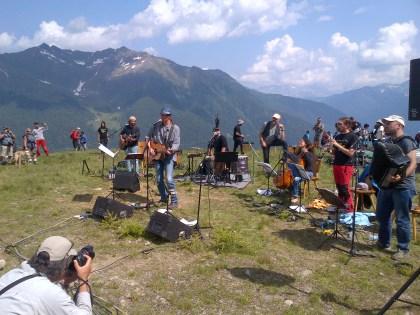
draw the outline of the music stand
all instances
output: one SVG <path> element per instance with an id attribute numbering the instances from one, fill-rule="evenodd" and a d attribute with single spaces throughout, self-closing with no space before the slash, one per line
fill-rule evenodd
<path id="1" fill-rule="evenodd" d="M 299 213 L 306 213 L 308 212 L 302 204 L 302 189 L 301 184 L 302 186 L 302 181 L 309 181 L 310 177 L 309 176 L 305 170 L 301 165 L 293 163 L 288 163 L 289 166 L 294 167 L 297 171 L 299 175 L 299 205 L 297 206 L 290 206 L 289 208 Z"/>
<path id="2" fill-rule="evenodd" d="M 105 154 L 112 158 L 112 166 L 113 172 L 115 169 L 115 157 L 118 155 L 119 151 L 118 149 L 115 153 L 105 146 L 101 144 L 99 144 L 98 149 Z M 110 196 L 112 193 L 112 199 L 115 200 L 115 194 L 114 179 L 112 179 L 112 189 L 111 193 L 106 196 L 106 198 Z"/>
<path id="3" fill-rule="evenodd" d="M 339 211 L 340 207 L 341 209 L 345 208 L 345 205 L 341 199 L 332 191 L 328 189 L 322 188 L 316 188 L 316 189 L 324 200 L 335 207 L 335 215 L 334 232 L 330 235 L 320 244 L 319 248 L 321 248 L 327 240 L 332 239 L 338 239 L 339 234 L 343 240 L 347 240 L 341 233 L 338 228 L 339 220 Z"/>
<path id="4" fill-rule="evenodd" d="M 270 188 L 270 177 L 274 175 L 274 176 L 278 176 L 277 172 L 273 169 L 269 163 L 259 162 L 257 162 L 257 165 L 261 166 L 263 169 L 267 178 L 267 188 L 263 194 L 264 196 L 268 196 L 272 195 L 272 192 Z"/>
<path id="5" fill-rule="evenodd" d="M 222 179 L 223 179 L 225 183 L 230 181 L 230 174 L 231 176 L 230 170 L 230 166 L 232 162 L 237 162 L 238 160 L 238 152 L 216 152 L 214 153 L 215 159 L 215 163 L 224 163 L 227 169 L 227 172 L 223 171 L 222 174 Z"/>

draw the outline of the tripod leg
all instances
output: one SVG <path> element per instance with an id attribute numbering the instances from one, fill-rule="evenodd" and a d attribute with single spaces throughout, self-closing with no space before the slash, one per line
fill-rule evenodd
<path id="1" fill-rule="evenodd" d="M 403 285 L 388 301 L 379 312 L 378 315 L 382 315 L 383 314 L 391 307 L 393 303 L 399 299 L 399 298 L 405 291 L 416 279 L 420 274 L 420 268 L 418 268 Z"/>

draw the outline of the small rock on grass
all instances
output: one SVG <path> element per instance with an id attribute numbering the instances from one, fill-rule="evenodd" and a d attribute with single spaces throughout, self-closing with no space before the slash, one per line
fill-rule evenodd
<path id="1" fill-rule="evenodd" d="M 0 270 L 2 270 L 6 265 L 6 261 L 4 259 L 0 259 Z"/>
<path id="2" fill-rule="evenodd" d="M 284 303 L 288 306 L 289 306 L 293 305 L 293 301 L 291 300 L 285 300 Z"/>

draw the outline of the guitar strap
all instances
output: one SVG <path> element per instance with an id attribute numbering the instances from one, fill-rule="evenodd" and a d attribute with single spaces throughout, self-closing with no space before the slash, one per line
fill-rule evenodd
<path id="1" fill-rule="evenodd" d="M 164 143 L 169 149 L 171 146 L 173 141 L 170 142 L 170 140 L 172 137 L 172 136 L 174 129 L 174 124 L 172 123 L 171 127 L 167 135 L 167 137 L 164 142 L 166 143 Z"/>

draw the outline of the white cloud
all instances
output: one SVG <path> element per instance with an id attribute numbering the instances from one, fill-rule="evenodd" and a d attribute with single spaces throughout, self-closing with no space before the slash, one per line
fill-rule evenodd
<path id="1" fill-rule="evenodd" d="M 318 22 L 327 22 L 333 20 L 333 17 L 328 15 L 323 15 L 318 18 Z"/>
<path id="2" fill-rule="evenodd" d="M 0 34 L 0 49 L 5 48 L 7 48 L 12 45 L 15 40 L 15 38 L 14 36 L 9 34 L 5 32 L 1 33 Z"/>
<path id="3" fill-rule="evenodd" d="M 345 36 L 337 32 L 332 35 L 330 41 L 331 47 L 325 51 L 321 50 L 307 50 L 295 44 L 293 39 L 288 35 L 268 41 L 265 45 L 263 53 L 257 57 L 255 62 L 240 79 L 244 82 L 256 86 L 277 86 L 310 91 L 315 94 L 324 95 L 368 85 L 375 85 L 383 83 L 399 83 L 408 79 L 409 65 L 409 60 L 415 57 L 414 44 L 418 31 L 413 21 L 403 23 L 395 23 L 378 30 L 378 37 L 368 41 L 354 42 Z"/>
<path id="4" fill-rule="evenodd" d="M 385 64 L 389 65 L 406 64 L 413 52 L 413 44 L 418 31 L 418 30 L 413 21 L 403 23 L 395 23 L 389 26 L 381 28 L 379 31 L 379 37 L 377 41 L 373 43 L 367 42 L 361 43 L 360 48 L 361 48 L 360 57 L 361 64 L 369 66 L 370 65 L 381 65 Z"/>
<path id="5" fill-rule="evenodd" d="M 324 54 L 322 50 L 308 51 L 295 45 L 294 41 L 290 35 L 284 35 L 283 37 L 274 39 L 266 43 L 264 49 L 264 53 L 257 57 L 256 63 L 249 68 L 247 73 L 240 78 L 245 82 L 264 84 L 291 85 L 296 86 L 304 86 L 328 82 L 330 79 L 330 74 L 335 68 L 335 59 Z"/>
<path id="6" fill-rule="evenodd" d="M 277 29 L 284 29 L 297 23 L 306 7 L 305 1 L 288 4 L 287 0 L 224 0 L 204 1 L 182 0 L 152 0 L 146 8 L 136 14 L 128 21 L 120 24 L 97 26 L 89 25 L 87 20 L 83 17 L 76 17 L 65 26 L 54 20 L 41 22 L 38 30 L 31 36 L 23 36 L 19 38 L 10 38 L 2 35 L 3 44 L 0 48 L 15 49 L 38 45 L 44 42 L 65 48 L 93 50 L 119 46 L 129 41 L 165 34 L 169 43 L 174 44 L 189 41 L 214 41 L 225 37 L 240 36 L 247 34 L 258 34 Z"/>
<path id="7" fill-rule="evenodd" d="M 349 50 L 350 51 L 356 51 L 359 49 L 359 45 L 357 43 L 353 43 L 346 37 L 337 32 L 332 35 L 330 42 L 333 46 L 339 48 L 344 47 L 344 48 Z"/>
<path id="8" fill-rule="evenodd" d="M 144 51 L 151 55 L 158 56 L 158 52 L 155 48 L 151 47 L 147 47 L 142 50 Z"/>

